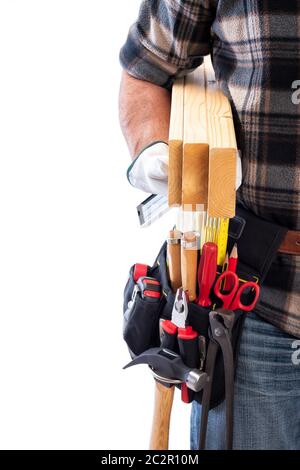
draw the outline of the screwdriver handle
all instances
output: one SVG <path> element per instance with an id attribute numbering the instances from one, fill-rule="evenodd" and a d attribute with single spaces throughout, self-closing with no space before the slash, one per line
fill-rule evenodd
<path id="1" fill-rule="evenodd" d="M 197 304 L 208 308 L 211 304 L 210 296 L 210 292 L 215 280 L 217 271 L 217 253 L 218 249 L 215 243 L 208 242 L 203 245 L 202 253 L 198 271 L 199 296 L 197 300 Z"/>
<path id="2" fill-rule="evenodd" d="M 169 232 L 169 237 L 167 241 L 167 263 L 170 281 L 171 286 L 173 293 L 176 293 L 178 289 L 182 286 L 181 271 L 181 240 L 182 234 L 177 230 L 173 230 Z"/>
<path id="3" fill-rule="evenodd" d="M 181 268 L 182 284 L 183 290 L 188 292 L 189 299 L 192 303 L 196 298 L 197 278 L 197 271 L 198 251 L 197 238 L 194 232 L 186 232 L 183 236 L 181 243 Z"/>

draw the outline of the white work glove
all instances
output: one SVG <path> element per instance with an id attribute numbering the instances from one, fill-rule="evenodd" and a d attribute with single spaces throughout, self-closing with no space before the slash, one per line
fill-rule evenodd
<path id="1" fill-rule="evenodd" d="M 155 142 L 142 151 L 129 167 L 127 171 L 127 177 L 131 185 L 148 193 L 154 194 L 167 195 L 168 191 L 168 169 L 169 149 L 167 144 L 163 142 Z M 236 190 L 242 185 L 242 166 L 240 153 L 238 150 L 237 155 L 236 188 Z"/>
<path id="2" fill-rule="evenodd" d="M 163 142 L 154 142 L 142 151 L 136 159 L 131 164 L 127 171 L 127 177 L 131 185 L 148 193 L 155 194 L 167 195 L 168 189 L 168 170 L 169 148 L 167 144 Z"/>

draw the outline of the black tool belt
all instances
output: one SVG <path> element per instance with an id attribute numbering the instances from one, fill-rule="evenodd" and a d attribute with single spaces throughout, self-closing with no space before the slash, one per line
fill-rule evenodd
<path id="1" fill-rule="evenodd" d="M 202 352 L 201 363 L 198 367 L 208 376 L 201 391 L 193 391 L 189 394 L 190 399 L 202 403 L 202 418 L 199 448 L 205 448 L 205 441 L 208 411 L 217 406 L 226 398 L 227 414 L 227 448 L 232 448 L 232 438 L 233 384 L 239 347 L 243 326 L 247 313 L 240 310 L 233 311 L 218 309 L 218 300 L 215 299 L 216 309 L 202 307 L 192 301 L 188 305 L 188 324 L 195 330 L 206 345 L 206 354 Z M 167 247 L 166 242 L 162 247 L 153 266 L 145 269 L 141 274 L 159 281 L 162 291 L 161 297 L 151 294 L 150 300 L 142 296 L 137 284 L 138 273 L 135 266 L 131 268 L 129 277 L 124 294 L 124 337 L 135 363 L 148 363 L 154 370 L 157 379 L 164 375 L 157 365 L 153 367 L 151 356 L 164 353 L 159 349 L 161 344 L 160 325 L 161 319 L 170 319 L 175 297 L 170 285 L 166 263 L 166 251 Z M 236 217 L 230 221 L 228 252 L 237 243 L 239 256 L 237 270 L 237 275 L 241 281 L 253 281 L 262 285 L 287 230 L 282 227 L 259 218 L 243 208 L 238 206 Z"/>

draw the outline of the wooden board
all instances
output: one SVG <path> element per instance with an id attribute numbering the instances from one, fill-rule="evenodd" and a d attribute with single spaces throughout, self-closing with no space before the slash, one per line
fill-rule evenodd
<path id="1" fill-rule="evenodd" d="M 235 216 L 236 195 L 236 191 L 235 187 L 236 183 L 236 150 L 229 148 L 224 148 L 222 149 L 210 149 L 209 162 L 209 174 L 208 197 L 208 214 L 212 217 L 231 218 Z"/>
<path id="2" fill-rule="evenodd" d="M 235 213 L 236 192 L 235 194 L 237 146 L 230 102 L 217 85 L 210 57 L 206 57 L 203 65 L 183 79 L 177 80 L 173 86 L 170 128 L 169 152 L 169 206 L 173 207 L 182 205 L 185 211 L 207 211 L 211 217 L 233 217 Z"/>
<path id="3" fill-rule="evenodd" d="M 175 82 L 172 88 L 171 116 L 170 119 L 169 144 L 169 152 L 168 201 L 169 206 L 172 207 L 180 206 L 182 201 L 182 169 L 183 147 L 184 119 L 184 77 Z"/>
<path id="4" fill-rule="evenodd" d="M 184 89 L 185 79 L 183 78 L 175 80 L 172 90 L 171 111 L 170 122 L 169 139 L 170 141 L 175 140 L 183 141 L 184 127 Z"/>
<path id="5" fill-rule="evenodd" d="M 177 207 L 181 206 L 182 202 L 182 176 L 183 154 L 183 142 L 179 140 L 170 140 L 169 143 L 169 160 L 168 183 L 168 203 L 169 207 Z"/>
<path id="6" fill-rule="evenodd" d="M 236 138 L 232 113 L 231 106 L 229 100 L 219 88 L 216 82 L 214 70 L 209 56 L 205 58 L 204 64 L 205 70 L 206 94 L 207 120 L 207 125 L 208 141 L 211 148 L 233 148 L 237 150 Z"/>
<path id="7" fill-rule="evenodd" d="M 209 149 L 208 144 L 197 144 L 195 143 L 191 144 L 185 143 L 184 148 L 182 178 L 182 203 L 184 211 L 197 211 L 199 212 L 207 210 L 208 182 L 209 160 Z"/>
<path id="8" fill-rule="evenodd" d="M 206 210 L 207 205 L 208 185 L 208 168 L 209 154 L 207 124 L 205 97 L 206 99 L 204 67 L 199 67 L 192 73 L 186 76 L 184 92 L 184 134 L 183 157 L 182 180 L 182 204 L 184 210 L 188 210 L 197 211 Z"/>
<path id="9" fill-rule="evenodd" d="M 209 56 L 205 61 L 206 97 L 207 119 L 207 124 L 208 138 L 210 147 L 209 156 L 208 200 L 208 214 L 212 217 L 219 217 L 230 218 L 235 216 L 236 194 L 236 176 L 237 154 L 237 145 L 231 107 L 229 100 L 218 87 L 216 82 L 213 68 Z"/>

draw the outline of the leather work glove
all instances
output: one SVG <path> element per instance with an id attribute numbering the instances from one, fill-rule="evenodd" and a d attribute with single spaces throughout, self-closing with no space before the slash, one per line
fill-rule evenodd
<path id="1" fill-rule="evenodd" d="M 131 185 L 141 190 L 151 194 L 167 195 L 168 191 L 168 169 L 169 147 L 165 142 L 154 142 L 144 149 L 142 151 L 135 159 L 129 167 L 127 171 L 127 177 Z M 236 190 L 241 186 L 242 180 L 242 166 L 240 153 L 238 150 L 237 155 Z"/>
<path id="2" fill-rule="evenodd" d="M 168 189 L 168 170 L 169 148 L 165 142 L 154 142 L 144 149 L 142 151 L 135 159 L 129 167 L 127 171 L 127 177 L 131 185 L 148 193 L 154 194 L 167 195 Z"/>

